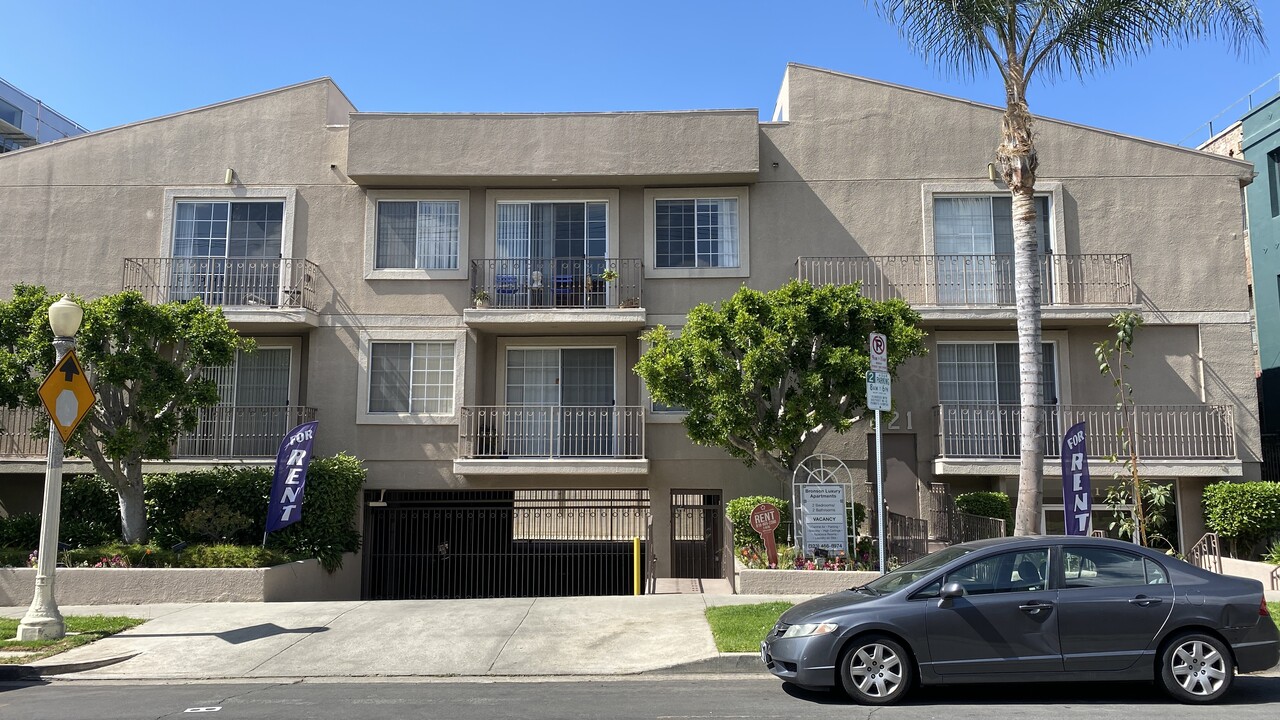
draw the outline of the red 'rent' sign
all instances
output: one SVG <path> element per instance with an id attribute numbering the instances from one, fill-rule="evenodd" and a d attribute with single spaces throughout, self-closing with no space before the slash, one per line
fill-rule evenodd
<path id="1" fill-rule="evenodd" d="M 763 539 L 770 567 L 777 567 L 778 561 L 774 532 L 780 523 L 780 512 L 777 507 L 769 503 L 761 503 L 752 510 L 750 516 L 750 525 Z"/>

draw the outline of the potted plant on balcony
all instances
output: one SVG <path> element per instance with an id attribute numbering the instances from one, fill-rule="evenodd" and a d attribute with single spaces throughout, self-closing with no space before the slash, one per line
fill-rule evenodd
<path id="1" fill-rule="evenodd" d="M 473 298 L 475 309 L 486 309 L 490 307 L 491 295 L 486 289 L 480 288 L 473 293 Z"/>

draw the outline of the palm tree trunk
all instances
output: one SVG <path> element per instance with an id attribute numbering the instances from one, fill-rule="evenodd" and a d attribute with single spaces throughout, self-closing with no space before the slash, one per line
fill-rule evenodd
<path id="1" fill-rule="evenodd" d="M 1042 373 L 1041 296 L 1034 188 L 1038 163 L 1031 128 L 1031 116 L 1025 100 L 1025 83 L 1021 68 L 1012 63 L 1007 76 L 1007 106 L 1002 121 L 1002 142 L 996 154 L 1004 179 L 1012 194 L 1012 220 L 1014 241 L 1015 288 L 1020 377 L 1020 465 L 1014 534 L 1020 536 L 1041 533 L 1043 464 Z"/>

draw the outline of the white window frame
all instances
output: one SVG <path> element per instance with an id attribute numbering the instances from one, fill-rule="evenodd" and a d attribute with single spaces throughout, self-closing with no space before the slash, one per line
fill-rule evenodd
<path id="1" fill-rule="evenodd" d="M 731 187 L 663 188 L 645 188 L 644 193 L 644 265 L 646 278 L 695 278 L 750 277 L 750 221 L 749 188 L 745 186 Z M 676 268 L 658 268 L 656 264 L 656 201 L 661 200 L 685 200 L 690 199 L 736 199 L 738 203 L 739 243 L 738 251 L 739 263 L 738 267 Z"/>
<path id="2" fill-rule="evenodd" d="M 160 257 L 172 258 L 175 226 L 176 206 L 178 202 L 283 201 L 283 218 L 280 253 L 282 258 L 294 258 L 294 222 L 296 203 L 296 188 L 280 187 L 232 187 L 177 188 L 165 188 L 160 243 L 161 250 Z"/>
<path id="3" fill-rule="evenodd" d="M 934 233 L 934 198 L 959 197 L 1008 197 L 1010 192 L 1003 186 L 987 181 L 971 181 L 967 182 L 922 183 L 923 254 L 931 256 L 936 255 Z M 1056 181 L 1038 181 L 1035 196 L 1048 196 L 1050 200 L 1050 236 L 1045 243 L 1049 253 L 1065 253 L 1065 222 L 1063 210 L 1063 183 Z"/>
<path id="4" fill-rule="evenodd" d="M 1070 360 L 1070 351 L 1067 331 L 1042 331 L 1042 343 L 1053 344 L 1055 351 L 1055 366 L 1056 374 L 1055 383 L 1059 405 L 1071 405 Z M 1018 343 L 1017 333 L 998 331 L 988 332 L 934 331 L 935 345 L 944 344 L 967 344 Z M 935 399 L 940 397 L 940 375 L 937 364 L 938 355 L 936 351 L 932 353 L 934 358 L 933 367 L 933 390 Z"/>
<path id="5" fill-rule="evenodd" d="M 461 416 L 466 380 L 466 354 L 467 334 L 465 330 L 381 328 L 361 332 L 359 341 L 356 425 L 442 425 L 457 424 Z M 414 342 L 454 342 L 454 387 L 453 410 L 448 413 L 369 412 L 372 344 L 377 343 L 409 343 Z"/>
<path id="6" fill-rule="evenodd" d="M 364 279 L 369 280 L 465 280 L 469 278 L 469 192 L 464 190 L 367 190 L 366 195 Z M 457 269 L 416 268 L 376 268 L 378 206 L 380 201 L 456 201 L 459 205 L 458 244 Z"/>
<path id="7" fill-rule="evenodd" d="M 614 349 L 614 407 L 626 407 L 626 379 L 628 370 L 626 356 L 626 338 L 621 336 L 595 336 L 581 337 L 559 336 L 546 336 L 544 337 L 501 337 L 497 339 L 496 382 L 497 404 L 501 406 L 507 405 L 506 393 L 507 385 L 507 350 L 512 349 L 553 349 L 558 350 L 572 348 Z"/>
<path id="8" fill-rule="evenodd" d="M 615 189 L 585 190 L 511 190 L 487 190 L 485 205 L 485 258 L 497 259 L 497 207 L 499 203 L 581 203 L 602 202 L 606 204 L 606 259 L 617 259 L 619 242 L 618 222 L 619 206 L 619 191 Z"/>

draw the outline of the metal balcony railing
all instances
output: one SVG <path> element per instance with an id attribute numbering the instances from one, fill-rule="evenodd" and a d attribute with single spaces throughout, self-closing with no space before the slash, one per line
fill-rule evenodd
<path id="1" fill-rule="evenodd" d="M 301 308 L 317 310 L 315 286 L 319 266 L 304 259 L 286 258 L 187 257 L 125 258 L 122 289 L 139 291 L 149 302 L 159 303 L 200 298 L 208 305 L 227 307 Z"/>
<path id="2" fill-rule="evenodd" d="M 474 406 L 463 408 L 460 429 L 459 457 L 467 459 L 525 458 L 601 458 L 634 459 L 644 457 L 645 424 L 643 407 L 639 406 Z"/>
<path id="3" fill-rule="evenodd" d="M 1137 446 L 1139 459 L 1232 459 L 1237 458 L 1232 407 L 1225 405 L 1139 405 L 1136 409 Z M 952 458 L 1019 458 L 1020 406 L 1011 405 L 978 404 L 945 404 L 937 407 L 940 456 Z M 1111 405 L 1054 405 L 1042 410 L 1044 451 L 1047 458 L 1059 458 L 1062 433 L 1075 423 L 1086 421 L 1088 454 L 1092 457 L 1127 456 L 1120 433 L 1121 428 L 1134 421 L 1134 414 Z"/>
<path id="4" fill-rule="evenodd" d="M 859 282 L 864 296 L 877 301 L 898 297 L 915 306 L 1016 306 L 1013 255 L 912 255 L 908 256 L 823 257 L 799 257 L 798 278 L 816 284 L 848 284 Z M 1130 256 L 1126 254 L 1050 255 L 1040 255 L 1039 266 L 1043 304 L 1049 306 L 1094 306 L 1111 307 L 1131 305 L 1135 302 Z"/>
<path id="5" fill-rule="evenodd" d="M 641 306 L 642 261 L 634 258 L 556 258 L 534 259 L 474 259 L 470 263 L 472 297 L 487 296 L 490 307 L 498 309 L 573 309 Z M 612 280 L 605 278 L 609 275 L 617 275 Z"/>
<path id="6" fill-rule="evenodd" d="M 272 406 L 268 407 L 215 407 L 201 410 L 198 428 L 179 437 L 173 452 L 174 458 L 254 458 L 275 456 L 281 439 L 296 425 L 316 419 L 316 410 L 310 407 L 294 406 Z M 0 410 L 0 457 L 44 457 L 47 453 L 47 416 L 42 409 Z M 33 436 L 30 429 L 39 424 L 41 434 Z"/>

